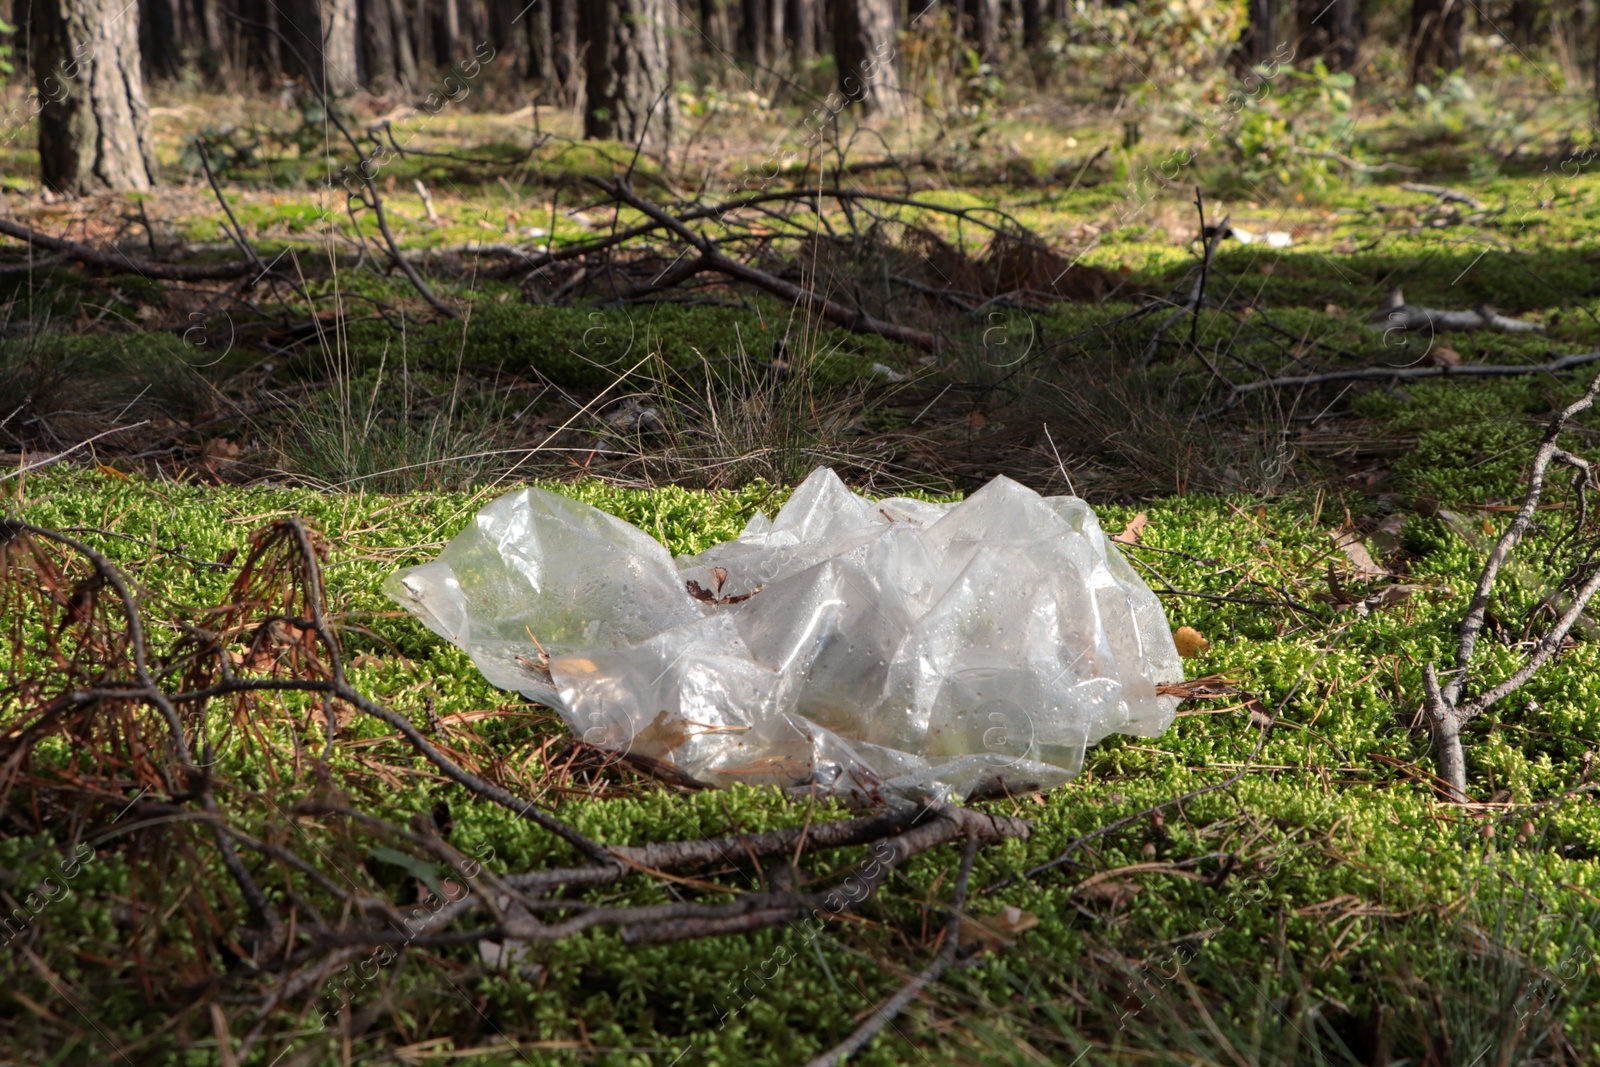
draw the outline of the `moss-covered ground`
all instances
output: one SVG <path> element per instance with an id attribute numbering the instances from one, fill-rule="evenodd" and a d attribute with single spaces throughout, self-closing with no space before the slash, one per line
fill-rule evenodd
<path id="1" fill-rule="evenodd" d="M 1144 807 L 1231 775 L 1252 755 L 1263 709 L 1274 728 L 1239 784 L 1100 840 L 1068 866 L 975 899 L 975 916 L 1020 907 L 1039 923 L 962 971 L 865 1055 L 862 1062 L 1041 1062 L 1122 1045 L 1136 1059 L 1194 1040 L 1171 1029 L 1207 1025 L 1175 1010 L 1191 982 L 1232 1042 L 1265 1023 L 1278 1027 L 1267 1043 L 1283 1050 L 1302 1027 L 1301 1042 L 1360 1044 L 1375 1012 L 1389 1012 L 1389 1041 L 1406 1044 L 1406 1021 L 1428 996 L 1468 998 L 1481 1017 L 1456 1038 L 1494 1041 L 1506 1007 L 1477 1001 L 1505 995 L 1526 1012 L 1543 1003 L 1531 981 L 1572 954 L 1592 974 L 1583 917 L 1600 891 L 1600 813 L 1586 796 L 1548 803 L 1581 783 L 1600 737 L 1595 645 L 1585 642 L 1468 732 L 1474 791 L 1496 803 L 1470 813 L 1439 806 L 1429 785 L 1430 745 L 1417 723 L 1420 664 L 1445 660 L 1452 624 L 1482 562 L 1480 549 L 1443 521 L 1409 516 L 1391 560 L 1421 592 L 1367 615 L 1318 600 L 1329 564 L 1348 570 L 1327 532 L 1345 518 L 1330 499 L 1187 496 L 1147 502 L 1139 560 L 1177 590 L 1252 600 L 1296 599 L 1308 610 L 1164 596 L 1173 625 L 1191 625 L 1212 642 L 1187 672 L 1230 678 L 1252 698 L 1191 701 L 1162 738 L 1113 738 L 1093 748 L 1079 780 L 1050 794 L 995 805 L 1035 821 L 1035 836 L 984 852 L 976 878 L 984 886 L 1054 857 L 1070 839 Z M 355 1011 L 382 1003 L 379 1046 L 483 1050 L 465 1062 L 514 1062 L 508 1039 L 532 1062 L 656 1063 L 687 1049 L 688 1062 L 791 1064 L 827 1046 L 914 966 L 954 857 L 934 853 L 916 860 L 856 919 L 838 921 L 811 945 L 797 929 L 653 948 L 629 948 L 602 932 L 535 949 L 520 973 L 484 972 L 475 951 L 418 951 L 351 989 Z M 361 687 L 413 716 L 459 721 L 532 783 L 545 777 L 540 744 L 558 724 L 484 682 L 464 656 L 392 609 L 378 585 L 394 568 L 428 558 L 495 490 L 396 497 L 269 488 L 177 487 L 89 472 L 29 476 L 13 504 L 32 523 L 111 530 L 133 540 L 84 534 L 134 576 L 158 621 L 222 598 L 232 573 L 183 560 L 217 560 L 273 515 L 304 515 L 332 542 L 327 583 Z M 71 899 L 46 909 L 14 980 L 17 1002 L 73 1034 L 55 1062 L 85 1062 L 111 1037 L 138 1048 L 138 1062 L 215 1063 L 203 1017 L 170 1027 L 172 1004 L 122 979 L 115 905 L 144 880 L 136 858 L 107 843 L 71 886 Z M 464 852 L 493 854 L 511 870 L 565 856 L 562 844 L 417 766 L 400 778 L 373 768 L 416 763 L 398 739 L 370 720 L 340 736 L 334 763 L 341 785 L 397 821 L 446 799 Z M 691 794 L 641 787 L 562 801 L 556 810 L 588 833 L 617 844 L 796 824 L 809 814 L 777 793 L 751 789 Z M 594 483 L 553 486 L 634 522 L 681 552 L 733 535 L 754 510 L 782 500 L 764 485 L 727 493 L 620 490 Z M 60 846 L 46 833 L 0 844 L 0 862 L 16 886 L 48 873 Z M 1493 613 L 1509 627 L 1537 604 L 1552 573 L 1530 565 L 1495 598 Z M 1595 1041 L 1595 1012 L 1580 977 L 1548 989 L 1576 1041 Z M 1523 970 L 1501 975 L 1456 939 L 1499 922 L 1505 951 L 1528 952 Z M 292 702 L 259 728 L 274 738 L 317 734 Z M 172 884 L 134 894 L 164 908 L 185 908 L 191 886 Z M 1516 662 L 1515 644 L 1494 642 L 1481 671 L 1487 682 Z M 1449 472 L 1419 447 L 1417 477 L 1449 482 Z M 1103 505 L 1101 519 L 1114 530 L 1135 516 L 1133 507 Z M 1468 533 L 1488 533 L 1504 513 L 1472 511 Z M 224 747 L 218 765 L 248 781 L 252 770 Z M 1105 1031 L 1120 999 L 1129 1029 Z M 638 902 L 667 899 L 654 887 L 627 894 Z M 312 1016 L 339 1003 L 333 994 L 313 1001 Z M 1516 466 L 1484 475 L 1483 494 Z M 1098 892 L 1074 888 L 1108 870 Z M 310 784 L 275 793 L 285 806 Z"/>

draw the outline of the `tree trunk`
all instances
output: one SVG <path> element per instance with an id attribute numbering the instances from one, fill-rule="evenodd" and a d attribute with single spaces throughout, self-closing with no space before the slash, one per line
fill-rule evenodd
<path id="1" fill-rule="evenodd" d="M 157 168 L 138 50 L 138 15 L 125 0 L 34 0 L 31 14 L 33 74 L 41 102 L 38 136 L 42 183 L 56 192 L 73 195 L 109 190 L 148 190 L 155 184 Z"/>
<path id="2" fill-rule="evenodd" d="M 1296 0 L 1296 58 L 1322 57 L 1333 70 L 1349 70 L 1354 67 L 1360 41 L 1359 0 Z"/>
<path id="3" fill-rule="evenodd" d="M 578 98 L 582 72 L 580 59 L 579 22 L 577 0 L 540 0 L 551 4 L 552 70 L 560 101 L 564 106 L 571 106 Z"/>
<path id="4" fill-rule="evenodd" d="M 343 95 L 358 92 L 361 88 L 357 0 L 316 0 L 322 39 L 322 60 L 321 83 L 325 91 L 333 95 Z M 214 2 L 206 6 L 215 6 Z"/>
<path id="5" fill-rule="evenodd" d="M 1425 81 L 1438 73 L 1455 69 L 1461 65 L 1465 7 L 1464 0 L 1412 0 L 1409 46 L 1410 56 L 1410 77 L 1413 84 Z"/>
<path id="6" fill-rule="evenodd" d="M 698 0 L 698 29 L 708 54 L 714 60 L 721 60 L 731 48 L 726 15 L 724 8 L 725 0 Z"/>
<path id="7" fill-rule="evenodd" d="M 171 0 L 144 0 L 139 5 L 139 28 L 140 46 L 144 74 L 147 80 L 168 79 L 175 78 L 180 73 L 182 65 L 178 50 L 180 39 L 176 11 Z"/>
<path id="8" fill-rule="evenodd" d="M 239 26 L 240 42 L 244 64 L 249 69 L 261 72 L 274 87 L 285 72 L 283 47 L 276 30 L 280 30 L 279 3 L 265 0 L 238 0 L 238 13 L 247 23 Z M 290 73 L 297 76 L 304 73 L 296 63 Z"/>
<path id="9" fill-rule="evenodd" d="M 1021 0 L 1021 18 L 1023 34 L 1023 45 L 1025 49 L 1037 49 L 1043 42 L 1043 0 Z"/>
<path id="10" fill-rule="evenodd" d="M 988 62 L 994 59 L 997 51 L 1000 19 L 999 0 L 965 0 L 966 16 L 963 23 L 969 42 L 982 60 Z"/>
<path id="11" fill-rule="evenodd" d="M 740 9 L 740 31 L 739 36 L 740 50 L 744 58 L 760 67 L 767 64 L 767 27 L 766 22 L 767 0 L 741 0 Z"/>
<path id="12" fill-rule="evenodd" d="M 769 65 L 776 66 L 786 57 L 787 15 L 785 0 L 762 0 L 767 6 L 767 30 Z"/>
<path id="13" fill-rule="evenodd" d="M 1277 0 L 1250 0 L 1248 7 L 1248 23 L 1241 37 L 1235 53 L 1245 67 L 1251 67 L 1268 61 L 1280 45 L 1288 43 L 1284 38 Z"/>
<path id="14" fill-rule="evenodd" d="M 220 71 L 226 52 L 223 6 L 213 0 L 196 0 L 199 26 L 202 34 L 203 48 L 209 65 Z"/>
<path id="15" fill-rule="evenodd" d="M 674 109 L 670 91 L 670 62 L 665 30 L 667 0 L 585 0 L 579 10 L 585 54 L 584 136 L 662 147 L 669 143 Z"/>
<path id="16" fill-rule="evenodd" d="M 895 13 L 898 5 L 889 0 L 835 0 L 833 33 L 834 51 L 839 73 L 839 90 L 849 102 L 859 103 L 865 113 L 895 117 L 903 113 L 896 66 Z"/>
<path id="17" fill-rule="evenodd" d="M 1352 71 L 1358 62 L 1360 45 L 1364 31 L 1360 0 L 1336 0 L 1334 11 L 1336 40 L 1332 53 L 1336 60 L 1335 70 Z"/>
<path id="18" fill-rule="evenodd" d="M 438 0 L 438 26 L 435 41 L 435 60 L 441 67 L 448 67 L 460 57 L 461 18 L 457 0 Z"/>
<path id="19" fill-rule="evenodd" d="M 529 76 L 539 85 L 542 96 L 547 100 L 554 98 L 556 83 L 554 72 L 554 47 L 551 32 L 551 6 L 548 0 L 540 0 L 521 17 L 528 23 L 527 31 L 529 42 Z"/>
<path id="20" fill-rule="evenodd" d="M 395 85 L 399 80 L 391 2 L 387 0 L 361 0 L 360 21 L 360 34 L 367 85 L 377 91 L 383 91 Z"/>
<path id="21" fill-rule="evenodd" d="M 810 60 L 815 56 L 821 11 L 821 0 L 788 0 L 785 19 L 786 49 L 796 61 Z"/>
<path id="22" fill-rule="evenodd" d="M 404 0 L 388 0 L 396 63 L 396 73 L 400 88 L 406 91 L 414 91 L 421 83 L 417 60 L 417 52 L 413 44 Z"/>
<path id="23" fill-rule="evenodd" d="M 459 44 L 461 51 L 454 57 L 454 61 L 462 61 L 489 40 L 490 28 L 484 3 L 474 0 L 458 0 L 458 14 Z"/>
<path id="24" fill-rule="evenodd" d="M 414 47 L 420 70 L 423 64 L 435 62 L 435 25 L 434 13 L 428 0 L 415 0 L 411 7 Z"/>
<path id="25" fill-rule="evenodd" d="M 518 85 L 533 75 L 529 32 L 534 15 L 531 10 L 525 10 L 526 0 L 490 0 L 487 11 L 487 37 L 495 52 L 494 66 L 502 75 Z M 543 0 L 539 0 L 534 6 L 543 6 Z"/>
<path id="26" fill-rule="evenodd" d="M 1526 49 L 1533 43 L 1536 26 L 1540 11 L 1539 0 L 1512 0 L 1507 18 L 1511 43 L 1519 48 Z"/>
<path id="27" fill-rule="evenodd" d="M 331 97 L 360 91 L 360 46 L 358 32 L 357 0 L 298 0 L 292 3 L 281 0 L 269 0 L 265 8 L 279 17 L 278 27 L 288 47 L 283 55 L 290 76 L 304 75 Z"/>

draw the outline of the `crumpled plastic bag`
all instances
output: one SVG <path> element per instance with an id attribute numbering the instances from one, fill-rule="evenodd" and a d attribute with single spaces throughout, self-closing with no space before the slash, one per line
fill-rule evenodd
<path id="1" fill-rule="evenodd" d="M 850 492 L 830 469 L 811 474 L 772 521 L 755 515 L 739 538 L 678 559 L 642 530 L 578 501 L 534 487 L 511 492 L 486 506 L 434 561 L 392 574 L 384 590 L 436 633 L 465 650 L 490 682 L 552 706 L 586 742 L 659 760 L 706 784 L 741 782 L 810 788 L 870 800 L 889 793 L 925 799 L 1003 789 L 1015 792 L 1060 785 L 1079 772 L 1086 747 L 1113 732 L 1153 738 L 1171 725 L 1177 701 L 1156 687 L 1183 679 L 1181 663 L 1159 601 L 1103 533 L 1091 508 L 1076 496 L 1046 498 L 1002 476 L 958 504 L 934 504 L 902 497 L 873 502 Z"/>

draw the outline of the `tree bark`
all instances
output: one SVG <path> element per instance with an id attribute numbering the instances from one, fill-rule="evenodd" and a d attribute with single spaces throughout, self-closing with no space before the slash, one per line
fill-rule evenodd
<path id="1" fill-rule="evenodd" d="M 896 63 L 895 16 L 897 5 L 888 0 L 835 0 L 833 32 L 834 51 L 839 73 L 839 91 L 849 102 L 858 103 L 865 113 L 891 117 L 903 114 Z"/>
<path id="2" fill-rule="evenodd" d="M 1540 14 L 1540 5 L 1538 0 L 1512 0 L 1507 18 L 1511 43 L 1519 48 L 1525 49 L 1533 43 L 1536 25 Z"/>
<path id="3" fill-rule="evenodd" d="M 1361 33 L 1358 0 L 1296 0 L 1296 58 L 1322 57 L 1332 70 L 1350 70 L 1355 66 Z"/>
<path id="4" fill-rule="evenodd" d="M 178 51 L 179 40 L 178 13 L 171 0 L 144 0 L 139 5 L 139 26 L 140 48 L 145 78 L 150 81 L 175 78 L 180 72 L 182 64 Z"/>
<path id="5" fill-rule="evenodd" d="M 821 19 L 821 0 L 788 0 L 785 20 L 786 46 L 793 58 L 799 61 L 811 60 L 817 53 L 817 43 Z"/>
<path id="6" fill-rule="evenodd" d="M 533 11 L 525 8 L 527 0 L 489 0 L 486 13 L 487 37 L 495 52 L 495 66 L 503 78 L 508 73 L 514 82 L 519 83 L 532 77 L 534 73 L 530 46 Z M 545 0 L 537 0 L 534 7 L 542 7 Z"/>
<path id="7" fill-rule="evenodd" d="M 318 10 L 318 21 L 321 31 L 321 47 L 322 68 L 320 74 L 322 87 L 331 95 L 345 95 L 361 90 L 357 0 L 315 0 Z"/>
<path id="8" fill-rule="evenodd" d="M 760 67 L 767 64 L 767 0 L 740 0 L 740 27 L 739 40 L 741 53 L 744 58 Z"/>
<path id="9" fill-rule="evenodd" d="M 417 60 L 417 52 L 413 44 L 404 0 L 388 0 L 396 64 L 396 75 L 401 89 L 413 92 L 421 83 Z"/>
<path id="10" fill-rule="evenodd" d="M 382 91 L 395 85 L 399 78 L 390 0 L 361 0 L 359 27 L 366 86 L 375 90 Z"/>
<path id="11" fill-rule="evenodd" d="M 144 97 L 138 42 L 138 15 L 125 0 L 34 0 L 31 13 L 33 74 L 42 105 L 39 115 L 39 148 L 42 183 L 58 193 L 73 195 L 102 191 L 149 190 L 156 182 L 157 167 L 148 109 Z"/>
<path id="12" fill-rule="evenodd" d="M 973 48 L 984 62 L 992 61 L 997 53 L 1000 19 L 999 0 L 965 0 L 966 18 L 962 21 L 965 33 Z"/>
<path id="13" fill-rule="evenodd" d="M 1413 85 L 1425 81 L 1438 73 L 1455 69 L 1461 66 L 1465 8 L 1464 0 L 1412 0 L 1409 43 L 1410 59 L 1410 77 Z"/>
<path id="14" fill-rule="evenodd" d="M 550 32 L 550 3 L 546 0 L 541 0 L 522 15 L 522 21 L 526 23 L 529 56 L 528 77 L 537 83 L 547 99 L 552 81 L 553 44 Z"/>
<path id="15" fill-rule="evenodd" d="M 1250 0 L 1248 7 L 1248 21 L 1235 53 L 1246 67 L 1251 67 L 1268 61 L 1279 46 L 1286 43 L 1280 18 L 1278 0 Z"/>
<path id="16" fill-rule="evenodd" d="M 768 65 L 776 66 L 786 57 L 787 15 L 785 0 L 762 0 L 767 6 L 766 11 L 767 17 Z"/>
<path id="17" fill-rule="evenodd" d="M 458 0 L 438 0 L 438 12 L 435 60 L 441 67 L 448 67 L 460 57 L 461 20 Z"/>
<path id="18" fill-rule="evenodd" d="M 273 15 L 287 46 L 282 57 L 290 77 L 304 75 L 329 96 L 347 95 L 361 90 L 357 0 L 269 0 L 264 7 Z"/>
<path id="19" fill-rule="evenodd" d="M 1043 0 L 1021 0 L 1020 10 L 1023 34 L 1023 45 L 1025 49 L 1037 49 L 1043 42 Z"/>
<path id="20" fill-rule="evenodd" d="M 197 18 L 204 50 L 209 62 L 216 70 L 220 69 L 226 55 L 226 38 L 222 5 L 214 0 L 195 0 Z"/>
<path id="21" fill-rule="evenodd" d="M 671 94 L 669 50 L 665 32 L 668 0 L 585 0 L 580 7 L 581 36 L 585 50 L 585 74 L 584 132 L 586 137 L 618 140 L 653 147 L 665 147 L 670 141 L 674 108 Z"/>
<path id="22" fill-rule="evenodd" d="M 579 92 L 579 84 L 582 74 L 580 59 L 579 22 L 577 0 L 541 0 L 550 3 L 553 81 L 561 104 L 569 106 L 576 102 Z"/>

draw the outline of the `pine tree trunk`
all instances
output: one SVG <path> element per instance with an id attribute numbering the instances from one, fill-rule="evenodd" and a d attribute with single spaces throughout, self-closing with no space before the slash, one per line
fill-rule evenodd
<path id="1" fill-rule="evenodd" d="M 788 0 L 785 20 L 786 46 L 793 58 L 799 62 L 815 57 L 821 12 L 821 0 Z"/>
<path id="2" fill-rule="evenodd" d="M 1532 44 L 1541 6 L 1538 0 L 1512 0 L 1507 18 L 1511 43 L 1519 48 L 1525 49 Z"/>
<path id="3" fill-rule="evenodd" d="M 527 30 L 529 45 L 529 77 L 537 83 L 544 99 L 548 100 L 553 97 L 555 87 L 553 45 L 551 30 L 551 6 L 548 0 L 541 0 L 526 11 L 522 18 L 528 25 Z"/>
<path id="4" fill-rule="evenodd" d="M 1410 53 L 1410 76 L 1413 84 L 1427 80 L 1435 74 L 1461 66 L 1465 8 L 1464 0 L 1412 0 L 1409 49 Z"/>
<path id="5" fill-rule="evenodd" d="M 414 91 L 421 84 L 416 52 L 411 35 L 408 14 L 403 0 L 389 0 L 389 19 L 393 35 L 396 76 L 401 90 Z"/>
<path id="6" fill-rule="evenodd" d="M 661 147 L 669 143 L 674 108 L 670 91 L 662 95 L 670 83 L 669 51 L 665 31 L 667 0 L 584 0 L 580 7 L 581 35 L 586 49 L 584 123 L 585 137 L 619 140 L 630 143 L 643 139 L 644 145 Z"/>
<path id="7" fill-rule="evenodd" d="M 704 37 L 712 59 L 720 61 L 734 49 L 727 8 L 729 0 L 698 0 L 700 30 Z"/>
<path id="8" fill-rule="evenodd" d="M 239 29 L 245 67 L 263 73 L 274 86 L 286 71 L 284 64 L 285 52 L 277 31 L 281 30 L 278 3 L 265 0 L 238 0 L 238 14 L 247 22 Z M 303 72 L 298 64 L 294 64 L 291 75 L 299 75 Z"/>
<path id="9" fill-rule="evenodd" d="M 999 0 L 966 0 L 967 17 L 965 27 L 969 41 L 982 60 L 986 62 L 993 60 L 997 51 L 1000 19 Z"/>
<path id="10" fill-rule="evenodd" d="M 1237 47 L 1237 53 L 1247 67 L 1267 62 L 1284 42 L 1278 3 L 1273 0 L 1250 0 L 1248 7 L 1248 23 Z"/>
<path id="11" fill-rule="evenodd" d="M 744 58 L 758 66 L 766 65 L 767 59 L 766 45 L 767 41 L 766 14 L 767 0 L 741 0 L 740 21 L 740 50 Z"/>
<path id="12" fill-rule="evenodd" d="M 529 47 L 528 25 L 532 15 L 530 10 L 517 19 L 527 0 L 488 0 L 483 10 L 484 34 L 472 43 L 474 49 L 480 48 L 483 41 L 487 40 L 494 50 L 492 64 L 498 78 L 519 84 L 530 76 L 531 61 Z"/>
<path id="13" fill-rule="evenodd" d="M 769 66 L 778 66 L 786 57 L 786 28 L 787 16 L 785 0 L 763 0 L 767 5 L 767 31 Z"/>
<path id="14" fill-rule="evenodd" d="M 398 62 L 395 52 L 395 39 L 390 0 L 361 0 L 360 23 L 360 34 L 367 86 L 377 91 L 387 90 L 398 82 Z"/>
<path id="15" fill-rule="evenodd" d="M 580 60 L 579 23 L 577 0 L 540 0 L 552 4 L 550 9 L 554 82 L 557 88 L 559 101 L 565 106 L 570 106 L 577 101 L 582 73 Z"/>
<path id="16" fill-rule="evenodd" d="M 447 67 L 460 58 L 461 52 L 460 46 L 461 28 L 460 13 L 457 0 L 438 0 L 438 26 L 435 59 L 440 66 Z"/>
<path id="17" fill-rule="evenodd" d="M 73 195 L 109 190 L 148 190 L 155 184 L 157 170 L 148 109 L 145 101 L 138 44 L 138 15 L 125 0 L 34 0 L 31 12 L 33 72 L 42 105 L 39 115 L 39 148 L 42 182 L 56 192 Z"/>
<path id="18" fill-rule="evenodd" d="M 226 54 L 226 38 L 222 5 L 214 0 L 197 0 L 200 28 L 202 32 L 203 48 L 211 63 L 220 69 Z"/>
<path id="19" fill-rule="evenodd" d="M 1023 33 L 1023 46 L 1027 49 L 1037 49 L 1043 42 L 1043 0 L 1021 0 L 1021 17 Z"/>
<path id="20" fill-rule="evenodd" d="M 182 64 L 178 51 L 180 36 L 177 13 L 172 0 L 144 0 L 139 5 L 139 26 L 140 48 L 146 80 L 173 79 L 180 73 Z"/>
<path id="21" fill-rule="evenodd" d="M 835 0 L 833 33 L 834 51 L 839 72 L 839 90 L 850 102 L 858 104 L 865 113 L 893 117 L 903 113 L 896 66 L 895 17 L 897 5 L 890 0 Z"/>
<path id="22" fill-rule="evenodd" d="M 1345 71 L 1353 70 L 1358 62 L 1360 46 L 1364 29 L 1362 21 L 1360 0 L 1336 0 L 1334 11 L 1336 40 L 1333 50 L 1336 70 Z"/>

